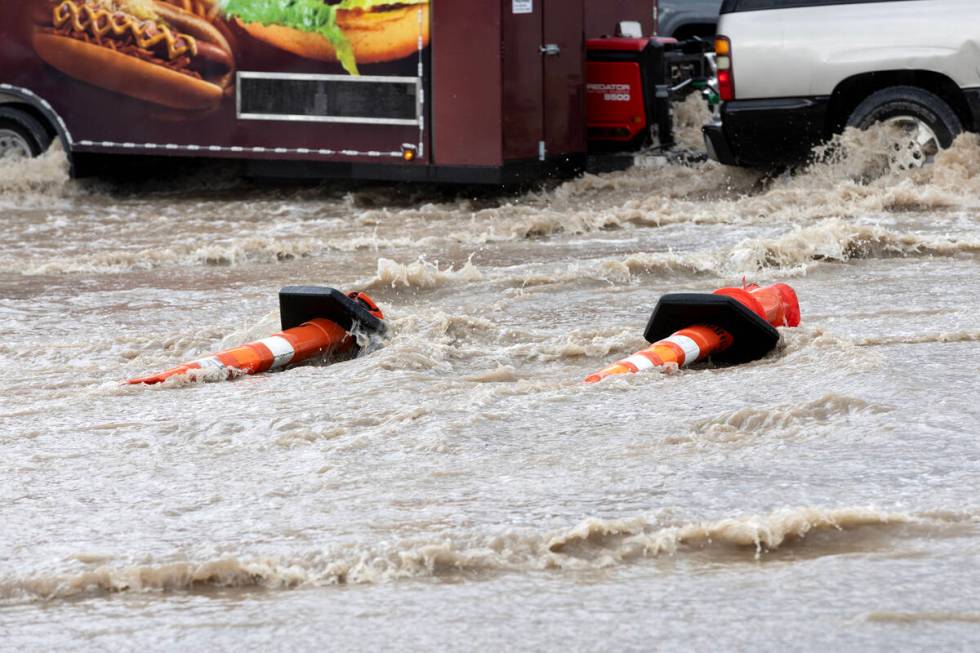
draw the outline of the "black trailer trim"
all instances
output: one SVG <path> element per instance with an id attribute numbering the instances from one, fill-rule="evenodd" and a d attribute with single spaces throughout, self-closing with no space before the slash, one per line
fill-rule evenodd
<path id="1" fill-rule="evenodd" d="M 483 185 L 516 185 L 541 182 L 545 178 L 565 179 L 578 175 L 586 169 L 587 157 L 584 153 L 547 158 L 543 161 L 537 159 L 511 162 L 498 166 L 450 166 L 411 164 L 396 165 L 381 163 L 251 159 L 243 160 L 246 175 L 275 179 L 357 178 L 366 180 L 470 184 Z"/>
<path id="2" fill-rule="evenodd" d="M 586 154 L 581 154 L 552 157 L 542 161 L 536 159 L 506 163 L 500 166 L 442 166 L 423 163 L 405 163 L 383 158 L 373 160 L 333 161 L 318 159 L 272 158 L 246 158 L 209 155 L 206 151 L 188 157 L 185 153 L 174 151 L 161 151 L 152 155 L 132 153 L 116 153 L 112 154 L 81 152 L 76 155 L 78 170 L 85 176 L 100 176 L 145 177 L 149 175 L 164 175 L 179 168 L 177 161 L 196 161 L 200 166 L 230 164 L 238 166 L 237 173 L 247 177 L 286 181 L 312 181 L 326 179 L 352 179 L 382 181 L 444 183 L 486 185 L 522 185 L 539 183 L 547 178 L 564 179 L 578 175 L 586 169 Z"/>

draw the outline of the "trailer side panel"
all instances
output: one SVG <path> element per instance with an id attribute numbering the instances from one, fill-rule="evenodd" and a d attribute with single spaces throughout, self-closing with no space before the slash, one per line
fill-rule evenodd
<path id="1" fill-rule="evenodd" d="M 481 0 L 452 0 L 448 2 L 436 2 L 433 6 L 433 37 L 432 126 L 433 160 L 437 165 L 498 166 L 503 163 L 502 137 L 501 61 L 500 52 L 501 27 L 500 4 Z"/>

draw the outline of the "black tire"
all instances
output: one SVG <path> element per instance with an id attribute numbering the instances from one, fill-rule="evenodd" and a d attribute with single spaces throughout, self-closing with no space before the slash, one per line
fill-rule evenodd
<path id="1" fill-rule="evenodd" d="M 37 119 L 25 111 L 14 107 L 0 106 L 0 129 L 7 129 L 21 136 L 28 146 L 32 157 L 37 157 L 46 151 L 51 144 L 53 137 Z"/>
<path id="2" fill-rule="evenodd" d="M 858 105 L 847 121 L 847 126 L 864 130 L 876 123 L 899 117 L 915 118 L 927 124 L 933 131 L 942 148 L 948 148 L 959 134 L 964 131 L 961 121 L 951 107 L 943 100 L 934 94 L 919 88 L 908 86 L 896 86 L 883 89 L 872 94 Z"/>

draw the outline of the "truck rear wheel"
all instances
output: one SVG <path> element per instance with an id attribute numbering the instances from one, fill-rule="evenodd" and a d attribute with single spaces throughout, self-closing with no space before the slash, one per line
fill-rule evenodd
<path id="1" fill-rule="evenodd" d="M 932 162 L 940 149 L 948 148 L 963 129 L 960 119 L 946 102 L 934 94 L 919 88 L 907 86 L 896 86 L 877 91 L 859 104 L 847 121 L 847 126 L 864 130 L 877 123 L 882 123 L 894 129 L 895 143 L 891 146 L 894 152 L 891 156 L 892 162 L 902 169 L 917 168 Z"/>
<path id="2" fill-rule="evenodd" d="M 0 159 L 17 158 L 29 158 L 38 156 L 48 149 L 53 139 L 49 133 L 40 122 L 27 112 L 13 107 L 0 106 Z"/>

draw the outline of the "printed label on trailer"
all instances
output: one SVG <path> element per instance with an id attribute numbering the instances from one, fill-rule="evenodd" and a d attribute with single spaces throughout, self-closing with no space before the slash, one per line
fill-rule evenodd
<path id="1" fill-rule="evenodd" d="M 528 14 L 533 13 L 533 0 L 512 0 L 512 10 L 513 14 Z"/>
<path id="2" fill-rule="evenodd" d="M 631 86 L 627 84 L 587 84 L 587 92 L 591 94 L 601 94 L 604 101 L 613 102 L 631 102 Z"/>

